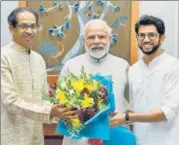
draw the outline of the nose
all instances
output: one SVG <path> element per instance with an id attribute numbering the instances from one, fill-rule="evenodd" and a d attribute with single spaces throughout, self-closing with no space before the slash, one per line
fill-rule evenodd
<path id="1" fill-rule="evenodd" d="M 95 36 L 94 42 L 95 44 L 99 44 L 100 42 L 99 38 L 97 37 L 99 36 Z"/>
<path id="2" fill-rule="evenodd" d="M 31 27 L 29 27 L 26 29 L 26 33 L 31 34 L 32 34 L 32 30 Z"/>
<path id="3" fill-rule="evenodd" d="M 146 34 L 145 37 L 143 41 L 145 42 L 149 42 L 150 40 Z"/>

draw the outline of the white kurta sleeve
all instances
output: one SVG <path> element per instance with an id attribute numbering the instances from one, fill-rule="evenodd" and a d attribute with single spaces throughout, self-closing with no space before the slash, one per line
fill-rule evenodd
<path id="1" fill-rule="evenodd" d="M 170 74 L 168 75 L 166 79 L 165 90 L 165 94 L 166 94 L 162 103 L 162 109 L 166 117 L 168 122 L 170 123 L 176 116 L 179 108 L 179 64 L 177 64 L 172 70 Z"/>
<path id="2" fill-rule="evenodd" d="M 14 114 L 26 117 L 30 119 L 31 119 L 45 123 L 50 123 L 50 116 L 51 108 L 51 104 L 47 105 L 48 104 L 43 105 L 39 105 L 31 103 L 29 103 L 23 100 L 20 96 L 22 94 L 18 94 L 16 90 L 16 87 L 13 81 L 12 75 L 12 71 L 10 67 L 9 63 L 5 56 L 1 55 L 1 101 L 4 108 L 6 108 L 7 111 Z"/>

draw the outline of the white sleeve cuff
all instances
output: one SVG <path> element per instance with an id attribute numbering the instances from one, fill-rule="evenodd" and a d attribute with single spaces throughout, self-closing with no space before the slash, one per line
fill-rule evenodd
<path id="1" fill-rule="evenodd" d="M 164 106 L 163 108 L 162 106 L 162 111 L 163 111 L 168 123 L 170 124 L 173 120 L 175 116 L 175 114 L 172 109 Z"/>

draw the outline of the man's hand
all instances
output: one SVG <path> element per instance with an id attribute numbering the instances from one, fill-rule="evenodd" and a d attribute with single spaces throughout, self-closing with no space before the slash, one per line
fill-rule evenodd
<path id="1" fill-rule="evenodd" d="M 112 117 L 111 116 L 110 123 L 110 127 L 115 127 L 121 125 L 126 124 L 125 121 L 125 114 L 123 114 L 117 113 L 117 114 Z"/>
<path id="2" fill-rule="evenodd" d="M 74 118 L 77 118 L 78 117 L 78 113 L 76 109 L 75 111 L 74 108 L 68 107 L 67 107 L 63 104 L 54 104 L 56 105 L 52 105 L 51 114 L 52 116 L 57 117 L 61 119 L 63 119 L 69 121 Z"/>

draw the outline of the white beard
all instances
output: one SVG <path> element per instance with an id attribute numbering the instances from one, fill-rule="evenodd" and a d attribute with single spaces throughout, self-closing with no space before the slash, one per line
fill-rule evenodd
<path id="1" fill-rule="evenodd" d="M 90 46 L 92 47 L 90 48 L 86 46 L 86 43 L 85 45 L 85 49 L 88 54 L 92 57 L 98 59 L 102 58 L 103 57 L 109 52 L 110 42 L 105 46 L 100 44 L 101 45 L 96 45 Z M 100 49 L 96 50 L 92 50 L 91 48 L 95 47 L 95 46 L 102 47 L 105 49 L 99 50 Z"/>

